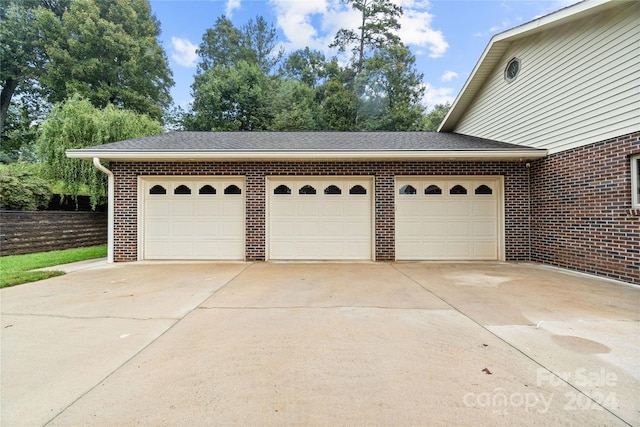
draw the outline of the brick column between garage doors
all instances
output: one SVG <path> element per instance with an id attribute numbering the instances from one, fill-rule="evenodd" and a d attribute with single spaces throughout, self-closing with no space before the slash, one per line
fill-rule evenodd
<path id="1" fill-rule="evenodd" d="M 246 174 L 246 192 L 245 255 L 247 261 L 263 261 L 266 257 L 266 178 L 263 173 L 255 172 Z"/>

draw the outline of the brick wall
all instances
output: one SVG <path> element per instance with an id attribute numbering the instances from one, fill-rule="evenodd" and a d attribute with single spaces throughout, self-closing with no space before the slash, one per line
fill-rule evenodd
<path id="1" fill-rule="evenodd" d="M 266 251 L 265 223 L 266 219 L 266 176 L 307 175 L 359 175 L 375 177 L 375 254 L 378 261 L 395 260 L 395 223 L 394 184 L 396 175 L 503 175 L 505 184 L 505 252 L 507 260 L 529 260 L 529 183 L 528 169 L 520 162 L 112 162 L 110 166 L 115 178 L 114 261 L 131 261 L 137 259 L 137 176 L 168 175 L 172 176 L 223 175 L 240 175 L 246 177 L 246 260 L 264 260 Z"/>
<path id="2" fill-rule="evenodd" d="M 531 170 L 531 193 L 532 205 L 531 228 L 532 232 L 531 259 L 536 261 L 640 284 L 640 216 L 631 210 L 631 188 L 630 155 L 640 153 L 640 132 L 616 138 L 555 154 L 533 162 Z"/>

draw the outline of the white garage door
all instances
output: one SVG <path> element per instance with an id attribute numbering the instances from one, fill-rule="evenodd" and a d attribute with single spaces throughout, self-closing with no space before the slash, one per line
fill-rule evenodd
<path id="1" fill-rule="evenodd" d="M 500 260 L 501 215 L 500 210 L 501 203 L 502 181 L 500 177 L 404 177 L 396 179 L 396 260 Z"/>
<path id="2" fill-rule="evenodd" d="M 142 187 L 144 192 L 143 215 L 143 259 L 224 260 L 244 260 L 244 182 L 242 178 L 220 178 L 196 177 L 189 179 L 142 179 Z"/>
<path id="3" fill-rule="evenodd" d="M 270 178 L 268 188 L 269 212 L 269 259 L 279 260 L 372 260 L 372 179 L 355 177 L 335 179 L 329 178 L 289 178 Z"/>

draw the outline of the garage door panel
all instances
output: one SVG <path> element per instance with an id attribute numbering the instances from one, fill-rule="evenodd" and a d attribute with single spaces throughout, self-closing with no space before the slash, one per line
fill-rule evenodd
<path id="1" fill-rule="evenodd" d="M 447 211 L 447 215 L 452 216 L 462 216 L 466 217 L 470 216 L 471 212 L 470 202 L 466 200 L 447 199 L 446 203 Z"/>
<path id="2" fill-rule="evenodd" d="M 170 223 L 170 232 L 172 236 L 180 238 L 188 237 L 192 237 L 194 234 L 194 228 L 192 222 L 182 222 L 174 220 L 174 221 Z"/>
<path id="3" fill-rule="evenodd" d="M 151 240 L 148 246 L 147 251 L 147 256 L 157 259 L 168 258 L 170 253 L 168 240 L 158 240 L 160 241 Z"/>
<path id="4" fill-rule="evenodd" d="M 473 236 L 477 237 L 481 237 L 490 238 L 496 235 L 496 226 L 495 222 L 491 221 L 475 221 L 473 224 Z"/>
<path id="5" fill-rule="evenodd" d="M 196 211 L 195 206 L 195 202 L 191 201 L 175 200 L 171 205 L 171 215 L 174 217 L 189 217 L 189 218 L 193 217 Z"/>
<path id="6" fill-rule="evenodd" d="M 234 195 L 228 203 L 222 203 L 221 216 L 232 217 L 236 218 L 239 217 L 244 217 L 244 204 L 242 203 L 242 199 L 235 195 Z"/>
<path id="7" fill-rule="evenodd" d="M 149 220 L 146 224 L 146 233 L 152 234 L 153 236 L 160 237 L 166 237 L 170 236 L 169 223 L 166 221 L 153 221 Z"/>
<path id="8" fill-rule="evenodd" d="M 190 259 L 193 254 L 193 242 L 190 240 L 175 240 L 175 239 L 171 241 L 170 248 L 170 254 L 171 258 L 176 259 Z"/>
<path id="9" fill-rule="evenodd" d="M 371 216 L 371 200 L 348 200 L 344 203 L 345 209 L 344 207 L 345 213 L 348 213 L 349 217 L 356 217 L 365 218 L 368 220 Z"/>
<path id="10" fill-rule="evenodd" d="M 447 258 L 446 253 L 446 242 L 439 240 L 432 240 L 434 241 L 422 242 L 421 241 L 421 245 L 416 249 L 419 255 L 412 259 L 420 260 L 421 259 L 433 259 L 438 260 Z"/>
<path id="11" fill-rule="evenodd" d="M 311 217 L 317 217 L 320 212 L 321 206 L 315 198 L 310 199 L 312 200 L 307 199 L 302 201 L 296 205 L 295 212 L 297 217 L 304 217 L 302 216 Z M 310 196 L 306 195 L 305 198 Z"/>
<path id="12" fill-rule="evenodd" d="M 243 242 L 239 239 L 236 237 L 244 233 L 244 224 L 239 223 L 236 221 L 225 221 L 223 220 L 216 224 L 217 230 L 215 234 L 221 238 L 229 240 L 233 239 L 239 243 Z"/>
<path id="13" fill-rule="evenodd" d="M 405 236 L 406 239 L 410 239 L 412 235 L 419 232 L 423 226 L 423 223 L 419 221 L 412 221 L 408 220 L 404 221 L 398 223 L 396 227 L 396 234 L 400 235 Z"/>
<path id="14" fill-rule="evenodd" d="M 490 200 L 474 201 L 472 209 L 472 216 L 476 217 L 479 216 L 484 216 L 495 217 L 496 213 L 496 199 L 488 199 Z"/>
<path id="15" fill-rule="evenodd" d="M 342 221 L 338 220 L 329 221 L 325 220 L 320 223 L 320 233 L 325 236 L 329 235 L 334 236 L 340 236 L 344 235 L 345 231 L 345 227 Z"/>
<path id="16" fill-rule="evenodd" d="M 497 251 L 497 245 L 493 242 L 490 241 L 486 242 L 475 242 L 473 248 L 473 255 L 475 259 L 488 259 L 495 255 Z"/>
<path id="17" fill-rule="evenodd" d="M 332 196 L 328 196 L 323 199 L 321 205 L 320 214 L 323 216 L 336 216 L 340 217 L 344 216 L 345 212 L 345 205 L 344 201 L 340 199 L 336 200 L 335 199 L 331 200 Z"/>
<path id="18" fill-rule="evenodd" d="M 446 227 L 443 227 L 441 222 L 437 221 L 426 221 L 421 223 L 416 223 L 414 230 L 417 230 L 417 234 L 423 236 L 427 235 L 428 236 L 432 236 L 436 237 L 441 236 L 447 236 L 447 231 Z"/>
<path id="19" fill-rule="evenodd" d="M 279 236 L 278 240 L 282 240 L 284 238 L 288 238 L 293 235 L 294 227 L 294 222 L 291 220 L 283 220 L 279 221 L 274 221 L 270 223 L 270 230 L 273 235 Z"/>
<path id="20" fill-rule="evenodd" d="M 319 246 L 318 242 L 314 240 L 310 241 L 299 239 L 294 244 L 294 253 L 291 255 L 293 259 L 301 259 L 302 254 L 310 256 L 317 259 L 320 256 L 318 248 Z"/>
<path id="21" fill-rule="evenodd" d="M 344 224 L 344 236 L 345 236 L 351 239 L 359 239 L 368 242 L 370 251 L 370 241 L 371 225 L 369 221 L 364 220 L 359 222 L 350 222 Z"/>
<path id="22" fill-rule="evenodd" d="M 458 221 L 460 222 L 451 221 L 446 224 L 447 235 L 453 238 L 456 237 L 471 237 L 471 225 L 467 222 Z"/>
<path id="23" fill-rule="evenodd" d="M 318 222 L 314 222 L 310 221 L 302 222 L 296 221 L 293 228 L 294 230 L 294 236 L 309 237 L 314 237 L 319 235 L 320 227 Z"/>
<path id="24" fill-rule="evenodd" d="M 147 200 L 146 211 L 147 218 L 164 218 L 169 216 L 171 207 L 169 201 L 159 200 Z"/>
<path id="25" fill-rule="evenodd" d="M 499 252 L 498 240 L 500 232 L 500 218 L 499 207 L 501 186 L 499 178 L 488 177 L 469 180 L 458 177 L 449 177 L 435 180 L 431 177 L 396 178 L 396 260 L 444 260 L 449 259 L 472 260 L 498 260 Z M 416 194 L 402 194 L 408 184 L 416 188 Z"/>
<path id="26" fill-rule="evenodd" d="M 281 255 L 282 253 L 283 259 L 294 259 L 295 249 L 295 243 L 292 241 L 284 241 L 274 240 L 270 242 L 271 250 Z"/>
<path id="27" fill-rule="evenodd" d="M 448 241 L 447 244 L 447 258 L 462 259 L 471 259 L 471 248 L 472 244 L 467 241 L 462 242 L 460 241 Z"/>
<path id="28" fill-rule="evenodd" d="M 217 237 L 215 236 L 223 237 L 224 234 L 231 235 L 236 235 L 238 230 L 229 231 L 227 227 L 214 221 L 197 221 L 193 226 L 194 230 L 193 239 L 211 239 Z"/>
<path id="29" fill-rule="evenodd" d="M 299 180 L 295 177 L 269 178 L 268 185 L 268 246 L 270 259 L 371 259 L 372 251 L 372 195 L 370 178 L 361 178 L 309 179 Z M 315 189 L 316 194 L 299 194 L 301 187 L 306 190 Z M 283 193 L 287 187 L 292 190 L 290 194 L 273 194 L 277 191 Z M 357 194 L 350 194 L 350 189 L 356 186 L 361 186 L 354 189 Z"/>
<path id="30" fill-rule="evenodd" d="M 270 207 L 270 212 L 274 217 L 278 217 L 291 215 L 294 211 L 294 203 L 290 200 L 283 200 L 284 197 L 290 197 L 288 196 L 273 196 L 273 198 Z"/>
<path id="31" fill-rule="evenodd" d="M 435 200 L 429 199 L 421 204 L 416 202 L 416 206 L 412 212 L 419 212 L 422 217 L 440 217 L 447 214 L 447 205 L 440 200 Z"/>
<path id="32" fill-rule="evenodd" d="M 220 203 L 217 201 L 199 201 L 196 203 L 196 207 L 195 214 L 199 217 L 205 217 L 210 216 L 214 217 L 218 215 L 220 207 Z"/>

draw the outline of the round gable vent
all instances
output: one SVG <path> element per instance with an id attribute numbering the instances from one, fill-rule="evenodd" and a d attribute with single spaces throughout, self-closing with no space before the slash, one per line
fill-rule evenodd
<path id="1" fill-rule="evenodd" d="M 521 66 L 520 59 L 513 57 L 507 64 L 504 72 L 504 76 L 505 80 L 509 83 L 515 80 L 520 70 Z"/>

